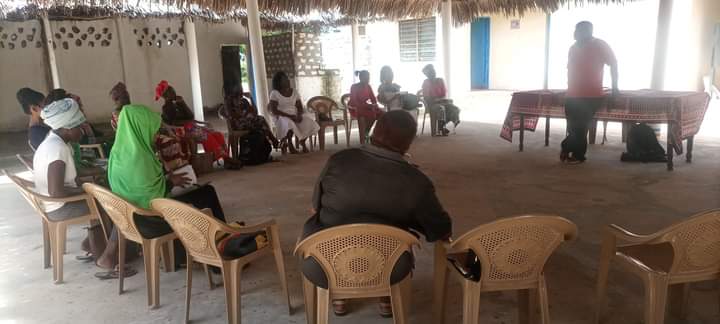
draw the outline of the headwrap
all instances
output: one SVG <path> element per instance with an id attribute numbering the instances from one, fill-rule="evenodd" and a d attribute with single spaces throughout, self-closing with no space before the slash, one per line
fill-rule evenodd
<path id="1" fill-rule="evenodd" d="M 129 93 L 128 93 L 126 85 L 122 82 L 119 82 L 111 89 L 110 94 L 111 98 L 113 101 L 117 101 L 123 97 L 129 97 Z"/>
<path id="2" fill-rule="evenodd" d="M 154 139 L 161 126 L 161 118 L 159 114 L 142 105 L 125 105 L 120 113 L 115 141 L 110 155 L 108 169 L 108 179 L 113 192 L 132 203 L 143 208 L 149 208 L 149 203 L 152 199 L 165 197 L 166 191 L 166 182 L 161 164 L 153 148 Z"/>
<path id="3" fill-rule="evenodd" d="M 160 96 L 161 98 L 165 92 L 170 86 L 168 82 L 169 81 L 163 80 L 156 86 L 155 95 L 155 101 L 159 100 Z"/>
<path id="4" fill-rule="evenodd" d="M 74 100 L 70 98 L 66 98 L 51 103 L 44 108 L 41 113 L 41 117 L 46 125 L 50 126 L 53 130 L 63 128 L 74 128 L 79 126 L 87 120 L 79 107 L 78 103 Z"/>

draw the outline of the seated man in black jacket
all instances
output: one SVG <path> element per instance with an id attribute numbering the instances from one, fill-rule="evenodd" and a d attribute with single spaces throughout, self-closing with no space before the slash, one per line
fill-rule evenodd
<path id="1" fill-rule="evenodd" d="M 313 201 L 314 216 L 307 221 L 303 230 L 303 238 L 328 227 L 358 223 L 374 223 L 394 226 L 408 231 L 413 230 L 422 234 L 430 242 L 449 238 L 451 234 L 451 219 L 438 200 L 431 180 L 416 167 L 406 161 L 404 157 L 416 135 L 417 124 L 414 118 L 405 111 L 399 110 L 386 113 L 378 121 L 371 139 L 371 144 L 358 148 L 347 149 L 335 154 L 329 159 L 316 184 Z M 327 288 L 327 279 L 320 265 L 314 259 L 310 258 L 303 261 L 302 271 L 309 280 L 320 287 Z M 400 283 L 412 270 L 414 261 L 411 254 L 405 253 L 394 266 L 391 278 L 391 284 Z M 388 297 L 382 299 L 380 305 L 380 314 L 385 317 L 392 316 L 391 307 Z M 336 315 L 344 315 L 346 311 L 344 301 L 336 300 L 333 304 Z"/>

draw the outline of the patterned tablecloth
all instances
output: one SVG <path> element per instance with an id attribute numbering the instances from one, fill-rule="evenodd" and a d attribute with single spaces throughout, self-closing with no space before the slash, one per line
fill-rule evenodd
<path id="1" fill-rule="evenodd" d="M 705 115 L 710 99 L 709 95 L 703 92 L 678 92 L 647 90 L 637 90 L 633 91 L 623 91 L 613 101 L 608 95 L 608 99 L 596 113 L 595 117 L 597 120 L 660 123 L 668 124 L 669 133 L 672 137 L 673 146 L 678 154 L 682 154 L 682 141 L 696 134 L 699 130 Z M 520 116 L 524 115 L 524 130 L 535 131 L 539 117 L 565 118 L 564 105 L 565 90 L 534 90 L 513 93 L 511 102 L 500 136 L 511 142 L 513 131 L 520 130 Z"/>

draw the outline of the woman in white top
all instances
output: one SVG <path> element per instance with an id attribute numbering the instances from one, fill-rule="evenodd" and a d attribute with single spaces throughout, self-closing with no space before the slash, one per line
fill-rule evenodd
<path id="1" fill-rule="evenodd" d="M 307 153 L 306 139 L 320 130 L 319 126 L 313 119 L 312 114 L 305 112 L 299 94 L 291 87 L 289 79 L 285 72 L 279 71 L 273 77 L 272 82 L 273 90 L 270 95 L 269 110 L 273 114 L 278 133 L 276 137 L 281 138 L 281 147 L 283 151 L 289 150 L 293 155 L 298 153 L 292 143 L 292 137 L 297 136 L 300 140 L 303 153 Z"/>

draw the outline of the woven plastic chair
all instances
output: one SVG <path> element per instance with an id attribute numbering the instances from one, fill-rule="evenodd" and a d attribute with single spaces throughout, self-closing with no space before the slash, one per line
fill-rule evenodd
<path id="1" fill-rule="evenodd" d="M 67 227 L 70 225 L 87 223 L 91 225 L 91 219 L 99 220 L 99 213 L 92 198 L 85 194 L 75 196 L 60 198 L 56 198 L 50 197 L 37 193 L 33 190 L 34 184 L 29 181 L 10 173 L 3 169 L 2 171 L 14 184 L 22 195 L 41 217 L 43 229 L 43 267 L 46 269 L 53 265 L 53 279 L 56 284 L 62 283 L 63 279 L 63 258 L 66 248 Z M 61 221 L 54 221 L 48 218 L 42 206 L 43 202 L 52 202 L 69 203 L 79 201 L 85 201 L 89 207 L 89 214 Z"/>
<path id="2" fill-rule="evenodd" d="M 87 183 L 82 186 L 87 193 L 98 201 L 113 222 L 117 231 L 119 251 L 118 267 L 119 271 L 119 294 L 123 294 L 124 288 L 125 255 L 126 239 L 142 245 L 147 288 L 148 306 L 155 308 L 159 306 L 159 264 L 162 255 L 163 265 L 166 272 L 175 272 L 175 266 L 173 241 L 178 237 L 173 233 L 151 239 L 147 239 L 142 237 L 134 221 L 133 214 L 137 214 L 144 217 L 161 217 L 158 213 L 140 208 L 130 203 L 108 190 L 95 184 Z"/>
<path id="3" fill-rule="evenodd" d="M 394 324 L 407 324 L 411 293 L 411 275 L 394 285 L 390 285 L 390 278 L 393 267 L 404 252 L 412 252 L 412 247 L 420 245 L 418 239 L 410 233 L 395 227 L 375 224 L 352 224 L 325 229 L 306 238 L 296 245 L 295 254 L 300 256 L 302 260 L 312 257 L 321 265 L 328 279 L 328 289 L 317 287 L 303 275 L 303 285 L 307 324 L 328 324 L 328 307 L 331 300 L 391 296 Z"/>
<path id="4" fill-rule="evenodd" d="M 95 151 L 97 155 L 100 159 L 104 159 L 106 158 L 102 144 L 80 144 L 79 146 L 81 150 L 91 150 Z"/>
<path id="5" fill-rule="evenodd" d="M 347 132 L 346 137 L 347 135 L 348 139 L 351 137 L 351 132 L 353 125 L 353 121 L 357 121 L 357 118 L 352 116 L 349 111 L 355 109 L 349 106 L 350 94 L 345 94 L 341 96 L 340 104 L 341 104 L 339 108 L 343 110 L 344 117 L 347 123 L 346 128 Z"/>
<path id="6" fill-rule="evenodd" d="M 329 127 L 333 127 L 334 140 L 334 144 L 338 144 L 338 126 L 344 127 L 346 132 L 346 145 L 349 146 L 350 136 L 348 129 L 348 115 L 347 110 L 343 110 L 343 115 L 342 119 L 334 119 L 333 112 L 337 110 L 341 110 L 335 101 L 328 97 L 322 96 L 315 96 L 308 100 L 306 105 L 310 111 L 314 112 L 316 116 L 316 120 L 320 127 L 318 134 L 319 142 L 319 149 L 323 151 L 325 147 L 325 129 Z M 323 120 L 323 116 L 331 118 L 329 120 Z"/>
<path id="7" fill-rule="evenodd" d="M 651 235 L 639 235 L 628 231 L 614 224 L 607 227 L 604 233 L 597 285 L 597 312 L 595 318 L 596 323 L 601 321 L 605 304 L 609 266 L 612 260 L 624 270 L 633 273 L 642 279 L 645 289 L 645 324 L 663 324 L 665 315 L 668 288 L 670 288 L 672 303 L 671 311 L 681 318 L 685 318 L 689 288 L 688 283 L 709 280 L 717 280 L 720 274 L 720 208 L 700 213 Z"/>
<path id="8" fill-rule="evenodd" d="M 241 323 L 241 272 L 244 265 L 266 255 L 274 255 L 279 277 L 285 298 L 290 312 L 291 308 L 286 275 L 278 228 L 274 220 L 264 222 L 256 225 L 239 228 L 234 228 L 223 223 L 193 207 L 171 199 L 154 199 L 151 203 L 152 208 L 162 214 L 165 219 L 175 231 L 186 248 L 187 256 L 187 281 L 185 313 L 185 322 L 189 322 L 189 315 L 192 280 L 192 268 L 193 262 L 219 267 L 222 273 L 225 290 L 228 319 L 228 323 Z M 225 259 L 220 253 L 215 243 L 217 237 L 228 234 L 249 234 L 264 230 L 268 237 L 268 246 L 236 259 Z"/>
<path id="9" fill-rule="evenodd" d="M 33 172 L 33 162 L 32 158 L 28 158 L 20 154 L 16 154 L 16 158 L 25 166 L 28 171 Z"/>
<path id="10" fill-rule="evenodd" d="M 530 291 L 536 290 L 543 324 L 550 324 L 549 307 L 544 271 L 545 263 L 549 257 L 562 242 L 574 239 L 578 233 L 576 225 L 564 218 L 553 216 L 520 216 L 499 220 L 477 227 L 450 244 L 437 243 L 435 252 L 434 313 L 434 323 L 442 324 L 444 320 L 444 309 L 448 275 L 448 269 L 461 281 L 463 289 L 463 324 L 475 324 L 479 322 L 480 293 L 490 291 L 517 290 L 520 302 L 519 323 L 525 323 L 535 312 L 531 300 Z M 476 281 L 463 277 L 447 259 L 448 255 L 465 255 L 471 250 L 476 254 L 480 264 L 480 281 Z"/>

